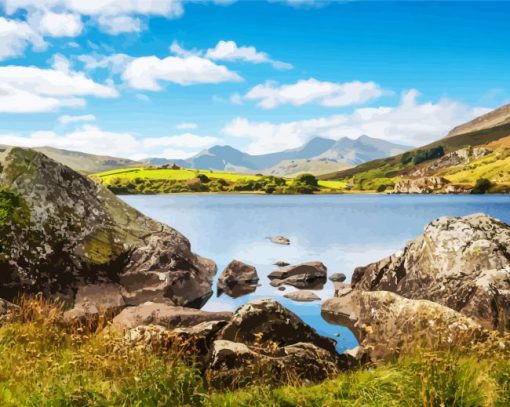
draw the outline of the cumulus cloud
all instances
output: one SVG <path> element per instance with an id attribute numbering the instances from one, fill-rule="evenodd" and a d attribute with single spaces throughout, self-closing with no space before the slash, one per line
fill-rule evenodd
<path id="1" fill-rule="evenodd" d="M 209 136 L 201 136 L 188 133 L 169 136 L 141 138 L 126 132 L 113 132 L 104 130 L 95 125 L 84 124 L 71 132 L 59 133 L 52 131 L 37 131 L 27 135 L 11 134 L 0 134 L 0 144 L 14 145 L 26 147 L 36 147 L 47 146 L 92 154 L 116 156 L 134 159 L 140 159 L 149 157 L 184 158 L 191 156 L 217 142 L 217 138 Z M 71 117 L 71 122 L 77 117 Z"/>
<path id="2" fill-rule="evenodd" d="M 257 64 L 264 63 L 270 63 L 275 69 L 284 70 L 293 68 L 293 65 L 283 62 L 274 60 L 269 57 L 267 53 L 258 51 L 254 46 L 239 46 L 233 41 L 225 41 L 223 40 L 218 42 L 214 48 L 208 49 L 205 53 L 205 57 L 213 60 L 226 61 L 240 61 Z"/>
<path id="3" fill-rule="evenodd" d="M 56 56 L 53 68 L 47 69 L 30 66 L 17 66 L 13 65 L 0 67 L 0 113 L 28 113 L 53 111 L 61 107 L 76 106 L 86 105 L 83 97 L 88 96 L 103 98 L 112 98 L 118 96 L 117 91 L 110 86 L 98 83 L 87 77 L 81 72 L 75 72 L 70 70 L 68 62 L 64 57 Z"/>
<path id="4" fill-rule="evenodd" d="M 45 42 L 42 36 L 25 22 L 0 17 L 0 61 L 10 58 L 21 56 L 30 44 L 34 50 L 44 50 L 47 44 Z"/>
<path id="5" fill-rule="evenodd" d="M 122 53 L 113 54 L 109 55 L 104 55 L 94 52 L 95 53 L 79 55 L 77 58 L 79 61 L 83 63 L 84 69 L 88 70 L 105 69 L 109 70 L 113 73 L 121 73 L 125 68 L 129 61 L 130 61 L 134 58 Z"/>
<path id="6" fill-rule="evenodd" d="M 80 15 L 75 13 L 70 13 L 66 12 L 62 13 L 57 13 L 50 11 L 38 12 L 31 13 L 28 18 L 28 24 L 42 35 L 54 37 L 74 37 L 78 35 L 82 32 L 83 26 Z"/>
<path id="7" fill-rule="evenodd" d="M 195 129 L 199 126 L 195 123 L 191 122 L 184 122 L 177 125 L 176 128 L 182 130 L 191 129 Z"/>
<path id="8" fill-rule="evenodd" d="M 142 28 L 142 22 L 139 18 L 126 15 L 122 15 L 118 16 L 101 16 L 98 18 L 98 22 L 101 29 L 103 31 L 113 35 L 117 35 L 123 33 L 140 32 Z"/>
<path id="9" fill-rule="evenodd" d="M 65 125 L 72 123 L 81 122 L 86 122 L 95 121 L 96 117 L 95 116 L 91 114 L 86 114 L 88 115 L 63 115 L 58 118 L 59 123 Z"/>
<path id="10" fill-rule="evenodd" d="M 456 101 L 447 99 L 442 99 L 436 102 L 418 103 L 419 91 L 411 90 L 404 93 L 398 106 L 390 107 L 359 108 L 350 114 L 341 114 L 328 116 L 315 119 L 303 120 L 280 123 L 264 122 L 254 122 L 244 118 L 237 118 L 228 123 L 222 130 L 225 135 L 249 140 L 247 151 L 256 154 L 278 151 L 282 149 L 298 147 L 313 137 L 320 136 L 335 139 L 346 137 L 356 138 L 362 134 L 390 141 L 410 145 L 423 145 L 443 137 L 450 129 L 459 124 L 470 120 L 491 110 L 479 107 L 472 107 Z"/>
<path id="11" fill-rule="evenodd" d="M 122 75 L 124 81 L 133 88 L 144 90 L 157 91 L 162 89 L 160 82 L 170 82 L 185 86 L 196 84 L 215 84 L 225 82 L 238 82 L 243 79 L 236 73 L 221 65 L 219 65 L 207 59 L 197 56 L 180 57 L 178 56 L 170 56 L 162 59 L 155 56 L 147 56 L 134 59 L 130 61 Z"/>
<path id="12" fill-rule="evenodd" d="M 311 78 L 306 80 L 302 80 L 290 85 L 280 85 L 274 82 L 267 82 L 254 87 L 243 97 L 246 100 L 258 101 L 258 106 L 265 109 L 272 109 L 282 105 L 289 104 L 295 106 L 301 106 L 307 104 L 318 104 L 327 107 L 339 107 L 359 104 L 364 103 L 382 96 L 383 92 L 380 86 L 373 82 L 363 82 L 357 81 L 341 83 L 321 81 Z"/>

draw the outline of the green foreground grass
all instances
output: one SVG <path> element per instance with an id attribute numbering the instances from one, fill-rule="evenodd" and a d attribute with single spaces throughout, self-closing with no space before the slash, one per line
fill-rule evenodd
<path id="1" fill-rule="evenodd" d="M 141 346 L 128 346 L 120 336 L 102 331 L 93 332 L 85 327 L 65 327 L 60 323 L 61 312 L 55 307 L 36 301 L 25 301 L 20 316 L 2 325 L 0 332 L 0 406 L 270 406 L 506 406 L 510 405 L 510 364 L 507 345 L 498 342 L 495 348 L 472 349 L 468 352 L 422 352 L 388 363 L 338 375 L 320 384 L 273 387 L 267 383 L 257 383 L 257 377 L 252 378 L 255 386 L 235 391 L 209 389 L 196 368 L 184 361 L 189 355 L 180 354 L 178 350 L 156 352 Z"/>
<path id="2" fill-rule="evenodd" d="M 287 178 L 261 175 L 232 173 L 219 171 L 163 168 L 130 168 L 110 171 L 92 175 L 92 179 L 102 183 L 115 193 L 120 194 L 148 194 L 201 192 L 224 193 L 257 193 L 280 194 L 313 193 L 340 193 L 344 191 L 346 184 L 341 181 L 315 181 L 311 183 L 306 180 L 306 174 L 293 178 Z"/>

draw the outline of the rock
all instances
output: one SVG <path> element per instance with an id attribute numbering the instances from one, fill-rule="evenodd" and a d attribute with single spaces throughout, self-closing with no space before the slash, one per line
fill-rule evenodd
<path id="1" fill-rule="evenodd" d="M 449 182 L 446 178 L 438 177 L 432 176 L 434 177 L 426 177 L 415 179 L 408 179 L 402 180 L 396 183 L 393 191 L 394 193 L 415 194 L 427 194 L 440 191 L 444 189 Z"/>
<path id="2" fill-rule="evenodd" d="M 0 326 L 7 322 L 13 320 L 18 313 L 19 312 L 19 308 L 18 306 L 11 303 L 2 299 L 0 299 Z"/>
<path id="3" fill-rule="evenodd" d="M 333 273 L 329 278 L 330 281 L 335 282 L 339 282 L 341 283 L 345 281 L 346 279 L 346 278 L 345 274 L 341 273 Z"/>
<path id="4" fill-rule="evenodd" d="M 259 280 L 259 278 L 255 267 L 246 264 L 237 260 L 233 260 L 225 269 L 222 273 L 218 281 L 218 295 L 224 292 L 234 298 L 250 293 L 255 291 Z"/>
<path id="5" fill-rule="evenodd" d="M 322 289 L 322 288 L 326 281 L 327 273 L 327 268 L 322 262 L 309 262 L 296 265 L 287 266 L 271 273 L 267 276 L 271 281 L 271 285 L 275 286 L 279 286 L 284 284 L 293 286 L 297 288 L 314 289 Z"/>
<path id="6" fill-rule="evenodd" d="M 279 286 L 278 289 L 280 291 L 285 291 L 286 289 L 286 287 L 284 286 Z"/>
<path id="7" fill-rule="evenodd" d="M 472 189 L 472 186 L 466 185 L 448 185 L 445 189 L 445 193 L 450 194 L 455 194 L 470 193 Z"/>
<path id="8" fill-rule="evenodd" d="M 275 350 L 263 349 L 236 342 L 224 340 L 217 340 L 213 343 L 210 360 L 207 366 L 206 374 L 212 387 L 223 388 L 234 388 L 254 384 L 254 378 L 260 383 L 283 384 L 288 382 L 290 378 L 301 381 L 319 381 L 333 375 L 339 371 L 337 361 L 325 350 L 310 343 L 298 343 L 282 347 Z"/>
<path id="9" fill-rule="evenodd" d="M 510 227 L 498 220 L 482 214 L 476 214 L 465 217 L 442 217 L 429 224 L 421 236 L 393 255 L 370 265 L 356 268 L 352 278 L 352 286 L 357 290 L 380 290 L 391 291 L 411 299 L 426 299 L 446 306 L 476 320 L 488 329 L 510 329 Z"/>
<path id="10" fill-rule="evenodd" d="M 170 300 L 177 305 L 201 307 L 212 294 L 211 285 L 216 269 L 214 262 L 193 254 L 188 240 L 178 232 L 141 214 L 117 198 L 103 186 L 33 150 L 18 148 L 9 148 L 0 153 L 0 186 L 3 190 L 2 199 L 6 201 L 10 211 L 8 220 L 0 225 L 0 297 L 10 300 L 21 294 L 42 293 L 48 297 L 57 296 L 73 306 L 77 290 L 84 286 L 117 283 L 122 286 L 122 298 L 127 305 L 136 305 L 148 300 L 159 301 Z"/>
<path id="11" fill-rule="evenodd" d="M 309 291 L 303 290 L 299 290 L 284 295 L 284 297 L 291 299 L 295 301 L 304 302 L 311 302 L 320 300 L 320 296 L 319 298 L 315 293 Z"/>
<path id="12" fill-rule="evenodd" d="M 271 299 L 262 299 L 249 302 L 237 309 L 227 325 L 221 331 L 216 339 L 220 339 L 243 343 L 249 345 L 265 346 L 271 344 L 275 344 L 280 347 L 303 342 L 311 343 L 332 353 L 332 355 L 336 355 L 334 340 L 321 336 L 311 327 L 305 323 L 297 316 L 277 302 Z"/>
<path id="13" fill-rule="evenodd" d="M 224 321 L 230 319 L 232 313 L 228 312 L 208 312 L 195 309 L 159 303 L 147 302 L 138 306 L 128 307 L 122 310 L 122 312 L 115 317 L 112 322 L 112 328 L 121 331 L 143 325 L 159 325 L 169 329 L 190 327 L 206 321 Z"/>
<path id="14" fill-rule="evenodd" d="M 290 263 L 283 261 L 278 261 L 273 264 L 279 267 L 284 267 L 290 265 Z"/>
<path id="15" fill-rule="evenodd" d="M 276 236 L 271 238 L 271 242 L 275 243 L 276 244 L 286 245 L 290 245 L 290 240 L 287 238 L 283 236 Z"/>
<path id="16" fill-rule="evenodd" d="M 426 300 L 410 300 L 393 293 L 385 291 L 354 291 L 344 297 L 329 299 L 322 305 L 322 315 L 326 321 L 346 326 L 353 331 L 361 345 L 367 349 L 371 349 L 370 357 L 374 360 L 391 358 L 399 354 L 414 351 L 420 346 L 431 347 L 435 349 L 446 349 L 459 345 L 470 345 L 478 340 L 482 340 L 485 335 L 483 328 L 475 321 L 445 306 Z"/>

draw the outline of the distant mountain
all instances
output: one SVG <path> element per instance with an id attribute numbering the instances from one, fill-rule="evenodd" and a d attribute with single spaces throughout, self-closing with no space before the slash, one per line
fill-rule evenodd
<path id="1" fill-rule="evenodd" d="M 409 149 L 409 147 L 395 144 L 366 136 L 362 136 L 356 139 L 343 138 L 337 141 L 325 138 L 317 137 L 312 139 L 301 147 L 268 154 L 252 155 L 243 152 L 229 146 L 215 146 L 185 160 L 178 160 L 155 158 L 145 160 L 146 163 L 159 165 L 175 163 L 185 168 L 209 169 L 219 171 L 256 172 L 284 176 L 293 175 L 303 172 L 311 172 L 317 174 L 341 169 L 377 158 L 384 157 Z"/>
<path id="2" fill-rule="evenodd" d="M 454 128 L 444 137 L 430 144 L 391 157 L 364 162 L 356 167 L 323 174 L 320 179 L 329 180 L 344 180 L 355 189 L 373 190 L 383 185 L 392 188 L 395 184 L 416 186 L 420 183 L 430 189 L 431 182 L 442 184 L 437 187 L 442 191 L 465 191 L 473 187 L 477 180 L 485 178 L 492 182 L 492 192 L 503 192 L 510 191 L 510 104 L 495 110 Z"/>
<path id="3" fill-rule="evenodd" d="M 89 154 L 75 151 L 64 150 L 51 147 L 35 147 L 33 150 L 40 152 L 52 159 L 71 168 L 76 171 L 83 173 L 95 173 L 130 167 L 139 167 L 145 165 L 144 163 L 122 158 Z M 0 146 L 0 149 L 4 150 L 7 146 Z"/>

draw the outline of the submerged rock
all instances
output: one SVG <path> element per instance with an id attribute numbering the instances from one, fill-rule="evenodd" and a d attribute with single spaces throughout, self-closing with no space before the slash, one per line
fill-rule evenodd
<path id="1" fill-rule="evenodd" d="M 276 286 L 284 285 L 284 284 L 293 286 L 297 288 L 308 289 L 322 289 L 326 281 L 327 275 L 327 268 L 322 262 L 309 262 L 297 265 L 293 265 L 280 268 L 280 269 L 269 274 L 268 277 L 271 281 L 271 285 Z"/>
<path id="2" fill-rule="evenodd" d="M 228 295 L 234 298 L 253 292 L 256 290 L 259 278 L 255 267 L 246 264 L 237 260 L 232 260 L 222 273 L 218 281 L 217 287 L 218 289 L 218 295 L 224 292 Z"/>
<path id="3" fill-rule="evenodd" d="M 208 312 L 196 309 L 171 305 L 160 303 L 147 302 L 137 306 L 127 307 L 112 320 L 112 327 L 117 330 L 121 331 L 143 325 L 159 325 L 169 329 L 184 327 L 190 327 L 206 321 L 222 321 L 229 320 L 232 315 L 232 312 Z"/>
<path id="4" fill-rule="evenodd" d="M 116 197 L 104 187 L 35 151 L 21 148 L 9 148 L 0 154 L 0 179 L 1 197 L 9 211 L 7 219 L 0 224 L 0 297 L 10 300 L 18 295 L 42 292 L 46 297 L 59 296 L 72 306 L 79 288 L 92 284 L 120 284 L 125 305 L 136 305 L 148 300 L 159 301 L 169 300 L 178 305 L 201 307 L 212 294 L 211 286 L 216 267 L 212 261 L 193 254 L 188 240 L 177 231 L 143 215 Z"/>
<path id="5" fill-rule="evenodd" d="M 322 299 L 314 293 L 309 291 L 303 290 L 299 290 L 284 295 L 284 297 L 300 302 L 308 302 L 319 301 Z"/>
<path id="6" fill-rule="evenodd" d="M 271 238 L 271 242 L 282 245 L 290 245 L 290 240 L 287 238 L 283 236 L 276 236 Z"/>
<path id="7" fill-rule="evenodd" d="M 402 250 L 389 257 L 367 266 L 356 268 L 352 278 L 352 287 L 357 290 L 380 290 L 391 291 L 410 299 L 426 299 L 448 307 L 476 320 L 487 328 L 510 329 L 510 227 L 498 220 L 482 214 L 475 214 L 463 217 L 442 217 L 429 224 L 421 236 L 411 242 Z"/>

